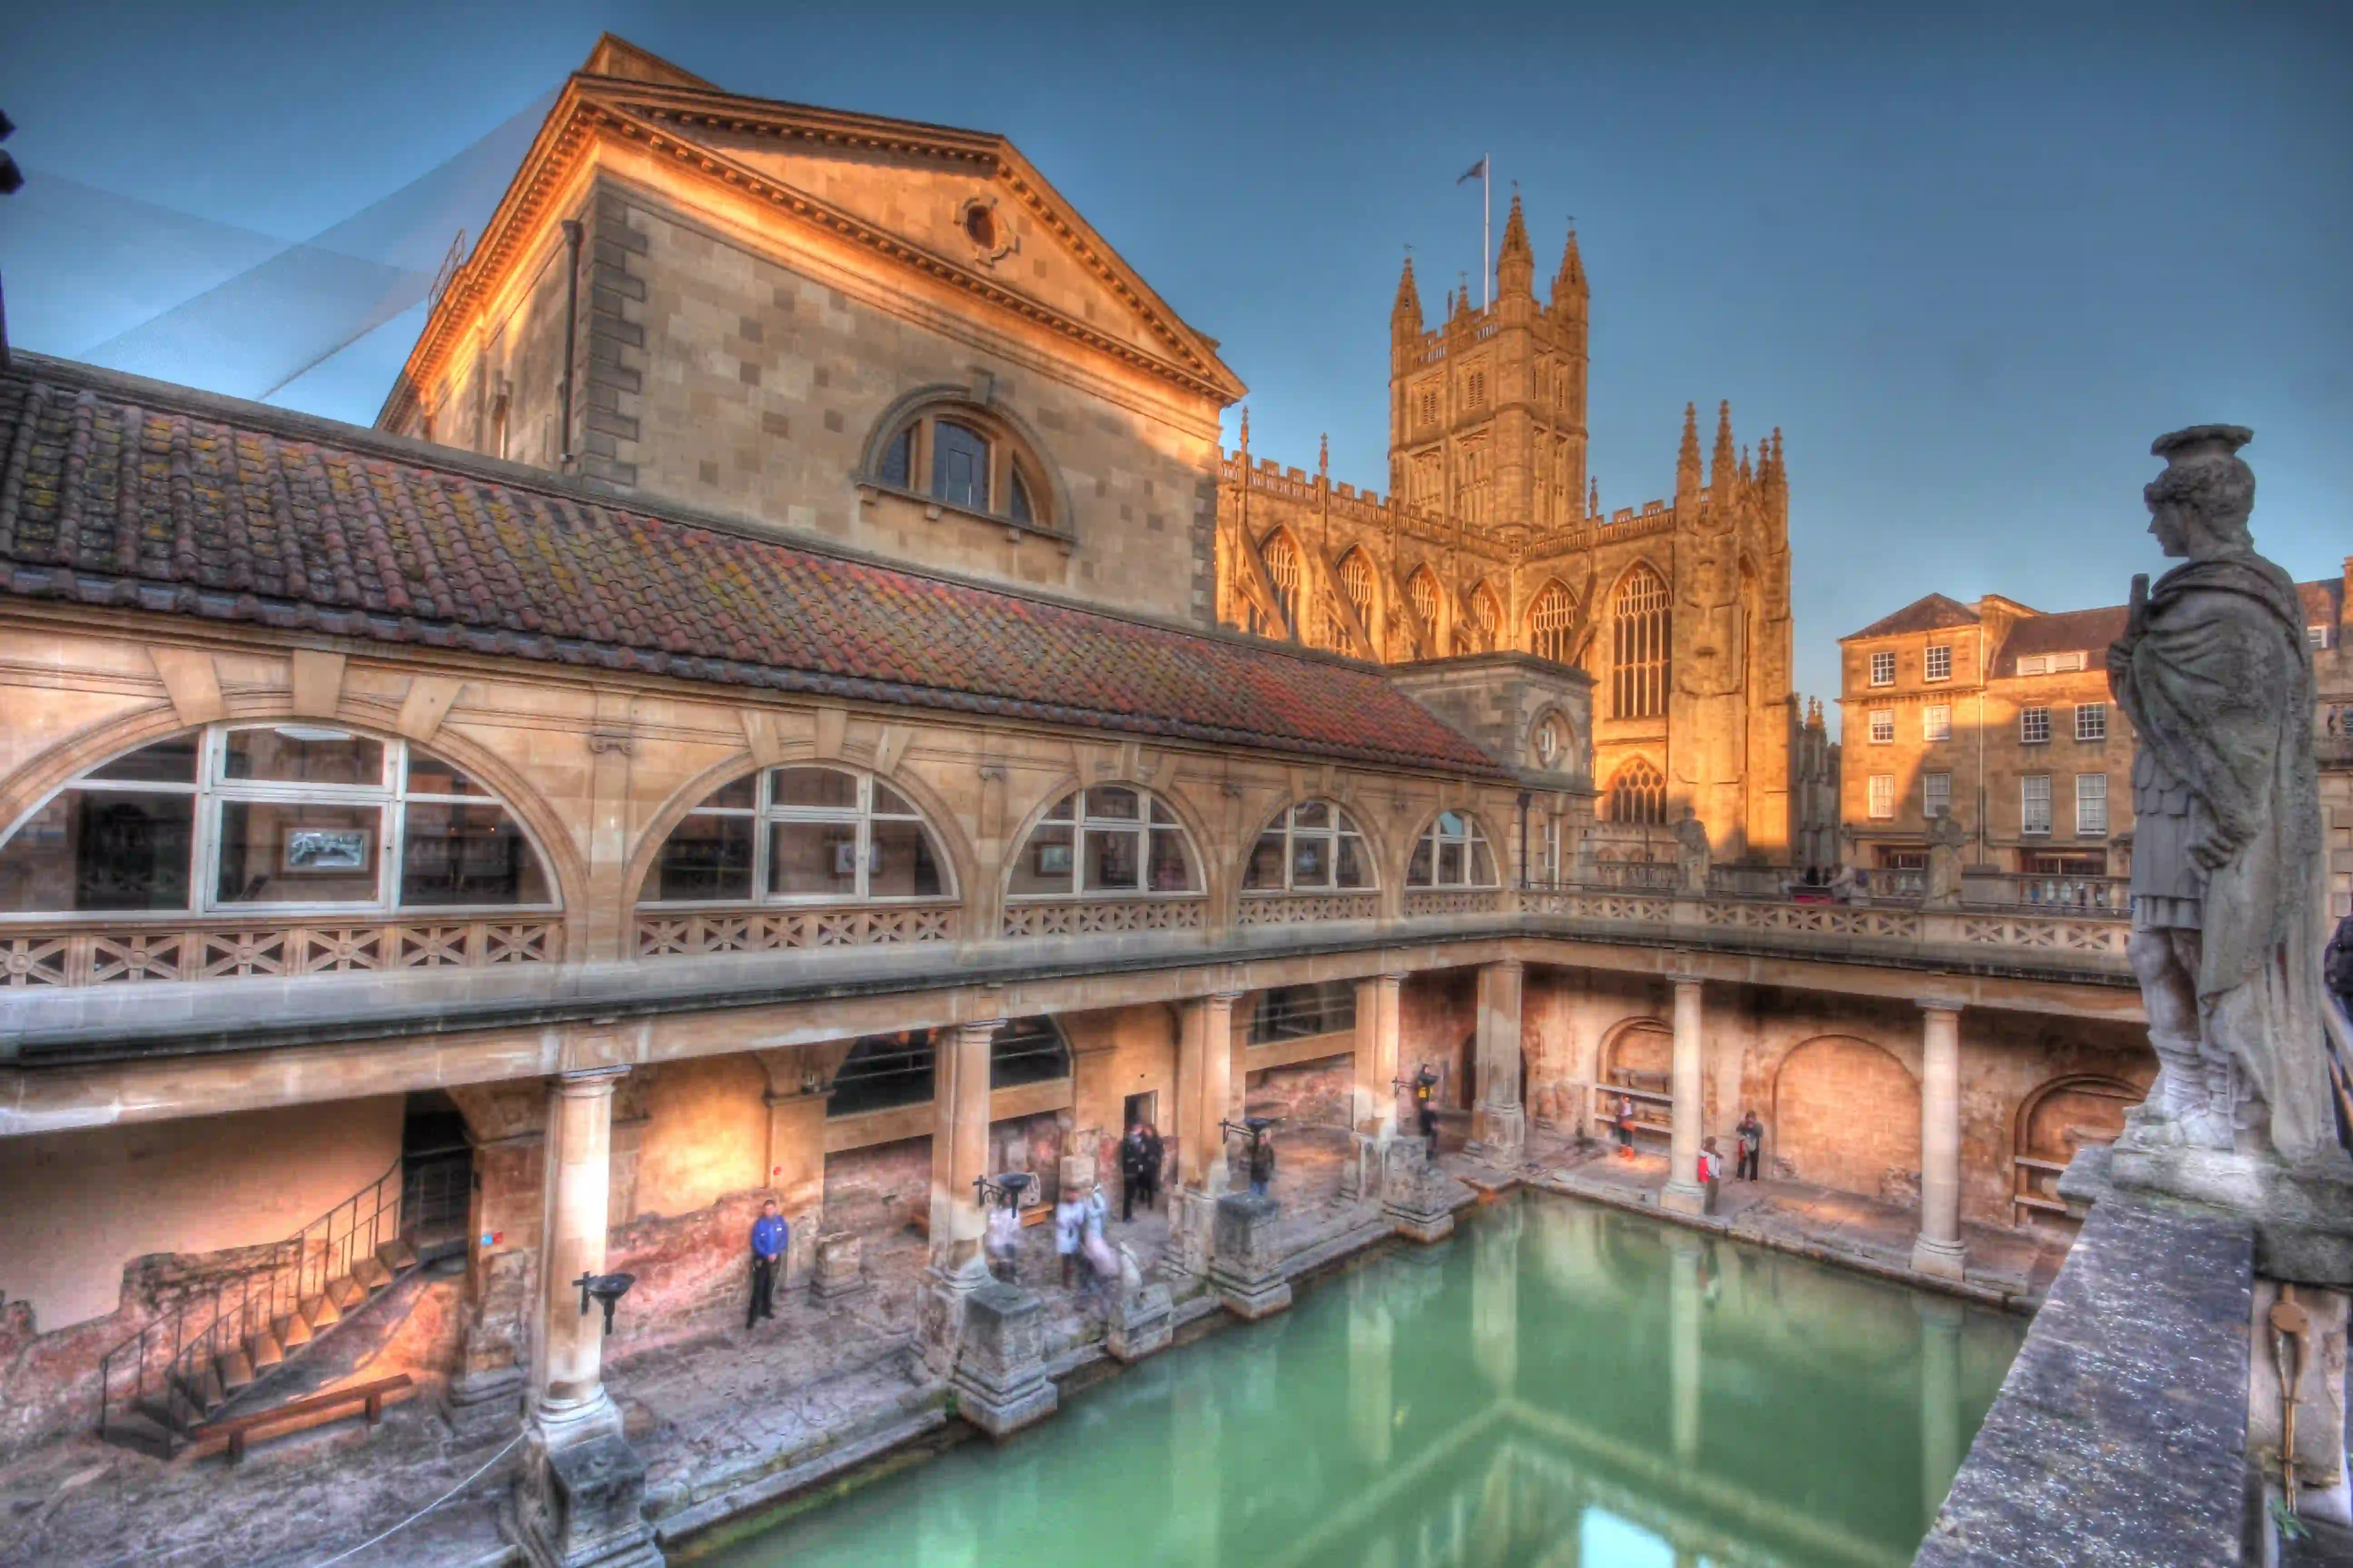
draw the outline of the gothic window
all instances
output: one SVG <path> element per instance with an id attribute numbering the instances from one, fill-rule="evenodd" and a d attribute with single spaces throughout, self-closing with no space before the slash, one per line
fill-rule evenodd
<path id="1" fill-rule="evenodd" d="M 1500 601 L 1491 586 L 1482 583 L 1474 589 L 1471 601 L 1472 615 L 1481 630 L 1487 645 L 1491 647 L 1497 646 L 1500 640 L 1502 612 Z"/>
<path id="2" fill-rule="evenodd" d="M 1055 529 L 1058 523 L 1048 512 L 1042 465 L 1003 418 L 982 408 L 944 402 L 927 405 L 890 429 L 871 450 L 870 483 L 925 497 L 948 506 L 1040 529 Z"/>
<path id="3" fill-rule="evenodd" d="M 1466 386 L 1468 405 L 1474 410 L 1485 407 L 1487 392 L 1486 374 L 1483 369 L 1473 369 L 1469 373 Z"/>
<path id="4" fill-rule="evenodd" d="M 810 765 L 769 768 L 723 785 L 689 811 L 661 845 L 641 896 L 649 904 L 849 902 L 947 897 L 955 891 L 949 864 L 916 806 L 880 779 L 847 769 Z"/>
<path id="5" fill-rule="evenodd" d="M 1426 638 L 1434 638 L 1438 627 L 1440 606 L 1440 594 L 1434 575 L 1425 566 L 1416 570 L 1409 580 L 1408 595 Z"/>
<path id="6" fill-rule="evenodd" d="M 1418 398 L 1419 421 L 1425 426 L 1436 424 L 1439 417 L 1439 394 L 1435 384 L 1428 384 L 1419 390 Z"/>
<path id="7" fill-rule="evenodd" d="M 1665 822 L 1665 781 L 1656 767 L 1639 757 L 1624 763 L 1612 779 L 1607 795 L 1607 816 L 1610 822 L 1659 825 Z"/>
<path id="8" fill-rule="evenodd" d="M 1344 810 L 1330 802 L 1310 801 L 1288 807 L 1259 835 L 1245 872 L 1243 886 L 1248 890 L 1314 892 L 1366 889 L 1376 887 L 1372 858 L 1356 824 Z"/>
<path id="9" fill-rule="evenodd" d="M 1342 591 L 1356 611 L 1360 624 L 1369 627 L 1373 621 L 1372 605 L 1374 577 L 1372 569 L 1361 551 L 1352 549 L 1339 563 L 1338 578 Z"/>
<path id="10" fill-rule="evenodd" d="M 1301 563 L 1299 552 L 1287 534 L 1279 531 L 1268 536 L 1262 546 L 1261 556 L 1289 625 L 1295 627 L 1301 625 Z"/>
<path id="11" fill-rule="evenodd" d="M 539 851 L 512 813 L 478 778 L 406 742 L 382 740 L 321 724 L 216 725 L 143 746 L 93 767 L 37 808 L 0 846 L 0 915 L 114 911 L 167 913 L 369 912 L 416 910 L 555 908 L 556 894 Z"/>
<path id="12" fill-rule="evenodd" d="M 1339 609 L 1336 598 L 1327 591 L 1318 595 L 1323 632 L 1321 645 L 1331 649 L 1345 653 L 1355 651 L 1353 640 Z"/>
<path id="13" fill-rule="evenodd" d="M 1198 858 L 1176 815 L 1166 805 L 1141 789 L 1120 785 L 1098 785 L 1067 795 L 1043 816 L 1014 858 L 1007 891 L 1015 898 L 1160 896 L 1195 894 L 1203 890 Z"/>
<path id="14" fill-rule="evenodd" d="M 1575 603 L 1567 590 L 1557 580 L 1547 582 L 1530 606 L 1528 617 L 1531 653 L 1556 662 L 1566 662 L 1570 658 L 1569 634 L 1575 616 Z"/>
<path id="15" fill-rule="evenodd" d="M 1493 888 L 1498 885 L 1494 857 L 1477 822 L 1466 813 L 1446 811 L 1439 813 L 1417 841 L 1407 872 L 1408 887 L 1448 889 Z"/>
<path id="16" fill-rule="evenodd" d="M 1670 596 L 1665 580 L 1649 565 L 1638 565 L 1619 586 L 1612 606 L 1612 712 L 1619 718 L 1662 717 L 1667 709 L 1670 638 Z"/>

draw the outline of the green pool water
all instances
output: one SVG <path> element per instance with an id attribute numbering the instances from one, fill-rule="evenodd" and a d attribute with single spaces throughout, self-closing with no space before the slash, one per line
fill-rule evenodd
<path id="1" fill-rule="evenodd" d="M 974 1441 L 697 1560 L 697 1568 L 1670 1568 L 1700 1563 L 1822 1568 L 1908 1563 L 2023 1336 L 2021 1320 L 1603 1208 L 1534 1194 L 1477 1210 L 1439 1247 L 1406 1247 L 1303 1289 L 1293 1310 L 1261 1324 L 1229 1327 L 1071 1397 L 1057 1416 L 1000 1446 Z"/>

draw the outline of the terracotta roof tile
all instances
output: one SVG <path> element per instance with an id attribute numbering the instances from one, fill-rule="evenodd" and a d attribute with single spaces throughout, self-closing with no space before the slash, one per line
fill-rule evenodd
<path id="1" fill-rule="evenodd" d="M 1497 776 L 1486 754 L 1372 670 L 823 553 L 424 459 L 407 444 L 198 395 L 174 407 L 169 389 L 139 384 L 137 402 L 111 379 L 26 355 L 0 384 L 0 593 L 709 681 L 992 714 L 1367 763 Z"/>

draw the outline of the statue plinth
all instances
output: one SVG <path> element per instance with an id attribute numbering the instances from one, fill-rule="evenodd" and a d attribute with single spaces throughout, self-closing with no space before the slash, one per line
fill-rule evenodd
<path id="1" fill-rule="evenodd" d="M 2255 1269 L 2266 1278 L 2340 1289 L 2353 1288 L 2353 1159 L 2336 1149 L 2294 1162 L 2270 1147 L 2208 1148 L 2181 1141 L 2162 1118 L 2135 1110 L 2107 1162 L 2107 1181 L 2116 1189 L 2227 1211 L 2245 1217 L 2255 1227 Z"/>

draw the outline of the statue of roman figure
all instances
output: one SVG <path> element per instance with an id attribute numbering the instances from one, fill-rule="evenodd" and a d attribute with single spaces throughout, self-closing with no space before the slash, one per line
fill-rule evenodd
<path id="1" fill-rule="evenodd" d="M 2184 560 L 2154 585 L 2136 577 L 2126 631 L 2106 655 L 2112 692 L 2136 730 L 2129 957 L 2141 988 L 2160 1075 L 2133 1121 L 2137 1141 L 2229 1151 L 2241 1133 L 2299 1162 L 2335 1147 L 2336 1136 L 2319 1005 L 2318 874 L 2323 840 L 2313 744 L 2314 674 L 2298 595 L 2287 574 L 2255 552 L 2247 523 L 2255 490 L 2253 473 L 2235 454 L 2253 434 L 2238 426 L 2200 426 L 2159 437 L 2151 449 L 2169 465 L 2144 490 L 2153 533 L 2167 556 Z"/>

